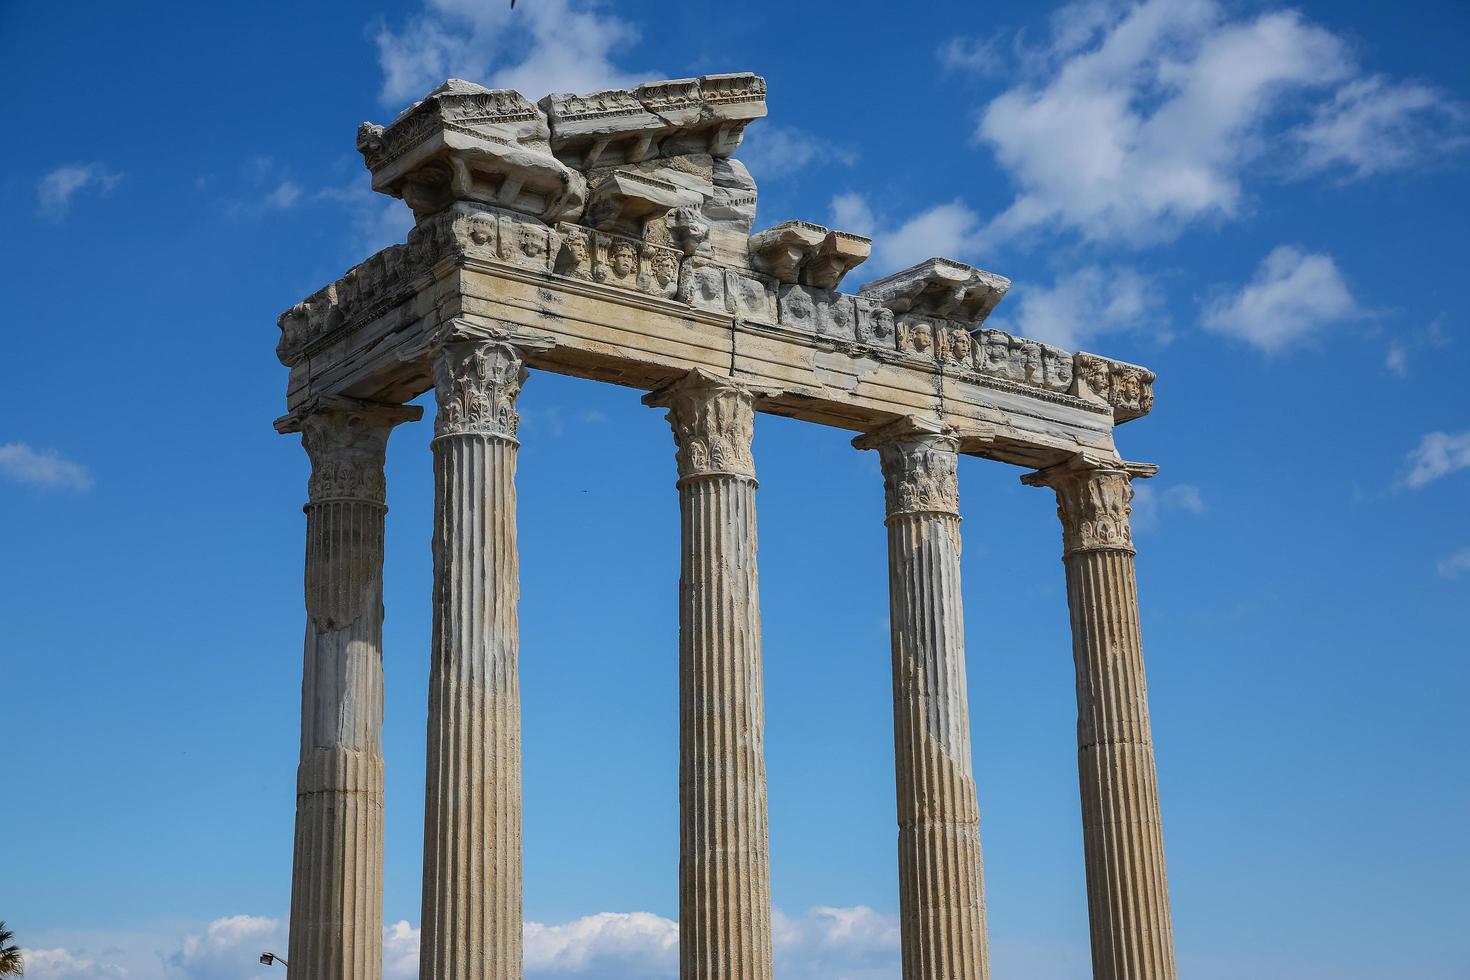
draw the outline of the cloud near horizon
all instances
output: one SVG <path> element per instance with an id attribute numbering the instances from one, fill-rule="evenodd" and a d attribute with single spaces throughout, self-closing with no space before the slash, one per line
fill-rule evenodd
<path id="1" fill-rule="evenodd" d="M 236 915 L 214 919 L 200 931 L 185 934 L 170 953 L 150 953 L 142 936 L 136 950 L 112 949 L 113 956 L 96 956 L 63 947 L 25 950 L 28 980 L 142 980 L 159 974 L 178 980 L 280 980 L 279 968 L 267 968 L 257 961 L 263 950 L 285 955 L 287 939 L 284 919 L 262 916 Z M 676 980 L 678 973 L 678 922 L 649 912 L 603 912 L 556 924 L 525 922 L 523 942 L 527 980 Z M 844 908 L 820 906 L 796 916 L 773 912 L 773 941 L 777 970 L 786 980 L 889 980 L 899 974 L 899 935 L 897 918 L 862 906 Z M 417 980 L 420 930 L 404 920 L 384 927 L 383 946 L 384 980 Z"/>

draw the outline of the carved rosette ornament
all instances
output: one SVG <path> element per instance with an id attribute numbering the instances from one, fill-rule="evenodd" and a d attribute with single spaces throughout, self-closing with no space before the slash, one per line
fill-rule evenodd
<path id="1" fill-rule="evenodd" d="M 509 343 L 464 340 L 444 343 L 434 361 L 434 377 L 438 409 L 436 420 L 436 437 L 470 434 L 484 435 L 512 440 L 516 437 L 519 419 L 515 401 L 528 374 L 519 351 Z"/>
<path id="2" fill-rule="evenodd" d="M 644 398 L 644 403 L 652 407 L 665 407 L 677 446 L 676 457 L 680 482 L 723 474 L 755 481 L 755 467 L 752 453 L 756 392 L 729 379 L 696 369 L 674 384 Z"/>
<path id="3" fill-rule="evenodd" d="M 954 431 L 937 423 L 911 416 L 852 441 L 858 449 L 878 449 L 883 473 L 887 513 L 889 519 L 907 514 L 934 513 L 958 515 L 959 507 L 957 468 L 958 440 Z"/>

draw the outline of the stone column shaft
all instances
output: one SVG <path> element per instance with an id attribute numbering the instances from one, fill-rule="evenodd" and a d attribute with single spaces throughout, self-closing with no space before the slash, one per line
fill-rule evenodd
<path id="1" fill-rule="evenodd" d="M 302 420 L 303 443 L 313 462 L 308 488 L 305 592 L 308 615 L 302 689 L 302 719 L 288 957 L 293 975 L 318 980 L 374 980 L 381 976 L 383 829 L 383 766 L 381 732 L 383 712 L 382 635 L 382 582 L 386 444 L 393 425 L 420 416 L 413 408 L 341 404 L 316 410 Z"/>
<path id="2" fill-rule="evenodd" d="M 879 449 L 886 489 L 892 649 L 902 956 L 904 980 L 984 980 L 990 975 L 978 804 L 972 768 L 964 646 L 957 475 L 957 442 L 949 432 L 916 419 L 906 419 L 855 441 L 855 446 Z"/>
<path id="3" fill-rule="evenodd" d="M 523 969 L 522 942 L 521 757 L 518 669 L 518 566 L 515 478 L 518 445 L 515 401 L 527 373 L 517 349 L 500 342 L 464 341 L 446 343 L 436 351 L 434 368 L 438 409 L 433 447 L 435 471 L 434 608 L 429 694 L 424 865 L 420 975 L 423 980 L 520 980 Z"/>
<path id="4" fill-rule="evenodd" d="M 763 704 L 754 473 L 752 445 L 755 394 L 727 380 L 697 372 L 644 400 L 651 405 L 666 407 L 678 447 L 681 532 L 680 629 L 680 980 L 769 980 L 773 976 L 767 803 L 763 742 Z"/>
<path id="5" fill-rule="evenodd" d="M 1064 531 L 1064 554 L 1077 686 L 1079 774 L 1094 980 L 1174 980 L 1177 976 L 1167 884 L 1158 787 L 1149 718 L 1129 517 L 1133 476 L 1153 475 L 1154 467 L 1080 458 L 1023 478 L 1028 484 L 1054 487 Z"/>

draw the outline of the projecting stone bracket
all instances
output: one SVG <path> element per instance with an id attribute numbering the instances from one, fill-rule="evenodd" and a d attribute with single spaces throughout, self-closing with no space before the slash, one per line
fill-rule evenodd
<path id="1" fill-rule="evenodd" d="M 801 284 L 827 290 L 835 289 L 848 271 L 865 261 L 871 251 L 871 240 L 854 234 L 833 231 L 821 226 L 801 221 L 788 221 L 751 236 L 749 243 L 749 254 L 752 267 L 787 284 Z"/>
<path id="2" fill-rule="evenodd" d="M 882 279 L 863 284 L 859 293 L 886 306 L 896 314 L 909 313 L 938 316 L 978 325 L 988 316 L 1009 289 L 1010 279 L 951 260 L 936 257 Z"/>
<path id="3" fill-rule="evenodd" d="M 461 80 L 449 80 L 386 127 L 364 122 L 358 132 L 358 148 L 371 172 L 373 189 L 406 200 L 419 221 L 459 200 L 477 201 L 524 213 L 548 221 L 579 215 L 586 201 L 586 179 L 551 154 L 547 121 L 536 106 L 514 91 L 489 89 Z"/>

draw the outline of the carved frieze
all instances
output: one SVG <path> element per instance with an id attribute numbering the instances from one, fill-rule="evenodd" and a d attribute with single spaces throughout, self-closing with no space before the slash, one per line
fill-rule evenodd
<path id="1" fill-rule="evenodd" d="M 667 418 L 673 431 L 677 447 L 676 456 L 680 480 L 719 476 L 732 476 L 754 479 L 755 471 L 752 450 L 756 392 L 730 379 L 696 369 L 668 387 L 652 393 L 642 399 L 647 406 L 668 408 Z"/>
<path id="2" fill-rule="evenodd" d="M 726 268 L 726 297 L 730 312 L 744 320 L 752 320 L 768 324 L 776 324 L 779 319 L 777 307 L 777 285 L 773 278 L 738 268 Z"/>
<path id="3" fill-rule="evenodd" d="M 475 435 L 514 439 L 517 433 L 519 418 L 515 402 L 528 373 L 518 350 L 507 342 L 475 340 L 455 340 L 438 346 L 433 353 L 433 374 L 438 409 L 435 424 L 436 437 Z"/>
<path id="4" fill-rule="evenodd" d="M 1081 397 L 1111 405 L 1116 420 L 1122 422 L 1147 414 L 1152 409 L 1154 373 L 1142 367 L 1080 351 L 1073 357 L 1074 393 Z"/>

